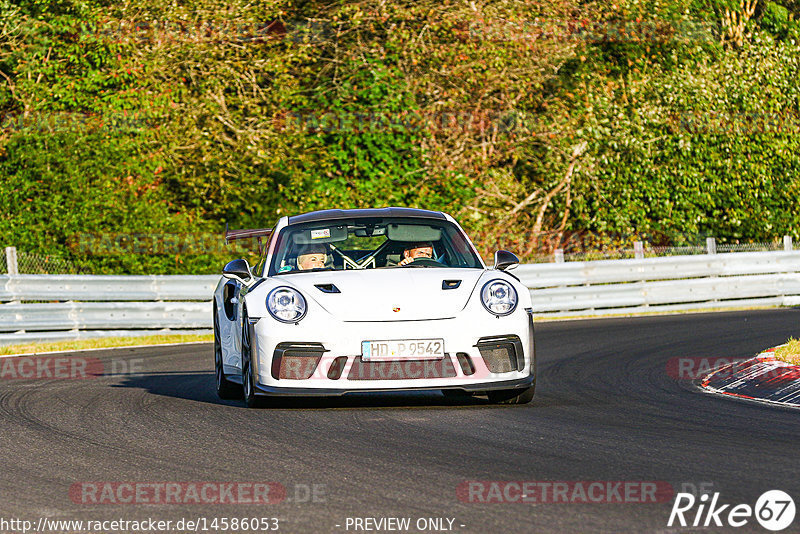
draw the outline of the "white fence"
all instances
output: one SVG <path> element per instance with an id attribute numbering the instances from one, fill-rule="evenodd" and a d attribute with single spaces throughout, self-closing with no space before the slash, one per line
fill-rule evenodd
<path id="1" fill-rule="evenodd" d="M 671 257 L 523 265 L 512 271 L 531 291 L 535 313 L 542 317 L 584 316 L 734 307 L 800 305 L 800 251 L 777 251 L 675 256 Z M 37 340 L 115 335 L 141 335 L 159 331 L 180 332 L 208 332 L 211 325 L 211 296 L 219 276 L 93 276 L 71 275 L 0 275 L 0 344 Z"/>

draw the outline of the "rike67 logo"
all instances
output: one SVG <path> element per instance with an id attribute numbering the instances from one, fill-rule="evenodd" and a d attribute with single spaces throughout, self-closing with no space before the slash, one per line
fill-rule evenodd
<path id="1" fill-rule="evenodd" d="M 795 504 L 791 496 L 780 490 L 770 490 L 760 496 L 753 507 L 747 504 L 739 504 L 735 505 L 719 503 L 720 493 L 716 492 L 711 496 L 704 494 L 697 498 L 692 493 L 678 493 L 672 508 L 667 526 L 696 527 L 720 527 L 727 526 L 736 528 L 744 526 L 754 517 L 762 527 L 771 531 L 781 531 L 790 526 L 794 520 L 796 511 Z"/>

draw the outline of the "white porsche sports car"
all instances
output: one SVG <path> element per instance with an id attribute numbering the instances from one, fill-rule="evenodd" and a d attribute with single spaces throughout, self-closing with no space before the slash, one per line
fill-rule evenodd
<path id="1" fill-rule="evenodd" d="M 506 270 L 518 265 L 518 258 L 508 251 L 497 251 L 493 268 L 488 268 L 458 223 L 445 213 L 405 208 L 318 211 L 280 219 L 274 229 L 228 231 L 227 240 L 249 237 L 269 237 L 258 263 L 252 267 L 242 258 L 227 263 L 214 295 L 213 318 L 214 323 L 216 388 L 220 398 L 243 397 L 250 408 L 266 397 L 330 395 L 376 391 L 440 390 L 446 395 L 487 395 L 491 402 L 517 404 L 530 402 L 534 394 L 536 366 L 531 298 L 528 289 Z"/>

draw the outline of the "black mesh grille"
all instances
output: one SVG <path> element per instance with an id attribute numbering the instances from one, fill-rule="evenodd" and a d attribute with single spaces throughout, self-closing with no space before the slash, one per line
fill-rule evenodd
<path id="1" fill-rule="evenodd" d="M 522 369 L 524 357 L 520 340 L 517 336 L 507 336 L 509 337 L 489 338 L 482 338 L 476 345 L 487 367 L 491 373 L 506 373 Z"/>
<path id="2" fill-rule="evenodd" d="M 425 379 L 456 377 L 456 371 L 447 353 L 443 359 L 435 360 L 414 360 L 377 362 L 363 361 L 361 356 L 356 356 L 348 375 L 348 380 L 390 380 Z"/>
<path id="3" fill-rule="evenodd" d="M 279 379 L 306 379 L 312 376 L 321 357 L 321 353 L 313 353 L 289 351 L 284 353 L 281 361 Z"/>
<path id="4" fill-rule="evenodd" d="M 276 346 L 273 356 L 272 367 L 272 374 L 275 379 L 292 379 L 301 380 L 310 378 L 314 373 L 321 358 L 325 350 L 321 344 L 315 343 L 281 343 Z"/>

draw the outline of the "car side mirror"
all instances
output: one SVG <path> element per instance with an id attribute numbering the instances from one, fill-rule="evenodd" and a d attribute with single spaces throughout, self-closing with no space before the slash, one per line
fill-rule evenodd
<path id="1" fill-rule="evenodd" d="M 495 253 L 494 269 L 499 270 L 510 270 L 518 266 L 519 262 L 518 257 L 514 254 L 508 251 L 504 250 L 500 250 Z"/>
<path id="2" fill-rule="evenodd" d="M 248 287 L 253 284 L 254 280 L 252 272 L 248 262 L 244 259 L 235 259 L 227 264 L 223 269 L 223 277 L 238 281 Z"/>

